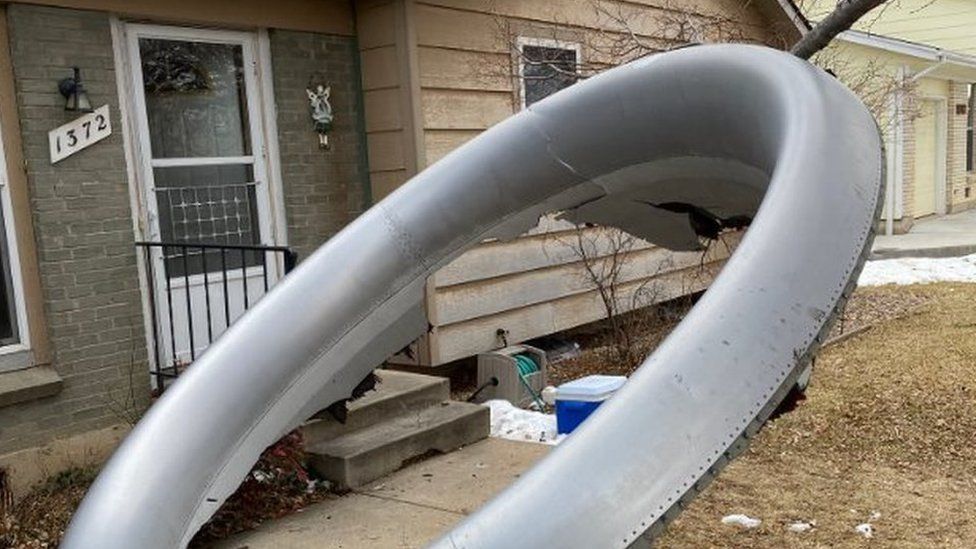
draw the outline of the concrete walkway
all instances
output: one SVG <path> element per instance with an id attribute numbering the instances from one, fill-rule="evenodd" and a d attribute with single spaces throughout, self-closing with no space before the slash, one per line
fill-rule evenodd
<path id="1" fill-rule="evenodd" d="M 550 446 L 489 438 L 449 454 L 433 458 L 411 466 L 344 496 L 338 496 L 281 519 L 267 522 L 255 530 L 224 541 L 216 547 L 228 549 L 299 548 L 334 549 L 377 549 L 422 547 L 504 488 L 550 450 Z"/>
<path id="2" fill-rule="evenodd" d="M 976 253 L 976 209 L 939 217 L 933 216 L 916 221 L 909 233 L 889 236 L 881 235 L 876 237 L 872 252 L 872 259 L 886 259 L 902 257 L 954 257 Z"/>

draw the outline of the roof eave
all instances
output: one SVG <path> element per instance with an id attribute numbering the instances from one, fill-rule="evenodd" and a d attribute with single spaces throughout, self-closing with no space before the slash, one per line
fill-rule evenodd
<path id="1" fill-rule="evenodd" d="M 929 61 L 943 61 L 950 64 L 976 70 L 976 57 L 966 55 L 936 47 L 879 35 L 853 30 L 849 30 L 838 35 L 838 39 L 847 42 L 876 48 L 895 53 Z"/>

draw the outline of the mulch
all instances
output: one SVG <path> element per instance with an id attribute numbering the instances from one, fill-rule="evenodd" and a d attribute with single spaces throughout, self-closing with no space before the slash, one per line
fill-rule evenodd
<path id="1" fill-rule="evenodd" d="M 329 497 L 330 491 L 328 483 L 319 482 L 309 475 L 300 432 L 296 431 L 287 435 L 265 451 L 240 487 L 191 541 L 190 547 L 201 547 L 244 530 L 252 529 L 264 521 L 286 515 Z M 96 468 L 68 469 L 52 477 L 15 503 L 0 504 L 0 549 L 40 549 L 58 546 L 71 517 L 97 473 Z"/>

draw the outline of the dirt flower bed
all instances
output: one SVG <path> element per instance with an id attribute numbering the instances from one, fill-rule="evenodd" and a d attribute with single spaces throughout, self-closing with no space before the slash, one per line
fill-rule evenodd
<path id="1" fill-rule="evenodd" d="M 202 546 L 244 530 L 254 528 L 263 521 L 285 515 L 324 499 L 330 493 L 328 484 L 312 478 L 309 474 L 300 432 L 291 433 L 266 450 L 243 483 L 191 542 L 191 546 Z M 97 473 L 93 468 L 69 470 L 56 475 L 15 503 L 0 490 L 0 549 L 15 548 L 33 549 L 57 546 L 71 517 Z"/>
<path id="2" fill-rule="evenodd" d="M 307 465 L 303 442 L 300 431 L 293 431 L 263 453 L 261 458 L 238 489 L 222 506 L 212 519 L 200 530 L 191 543 L 190 547 L 201 547 L 239 532 L 255 528 L 264 521 L 289 514 L 326 498 L 330 491 L 329 483 L 312 478 Z"/>
<path id="3" fill-rule="evenodd" d="M 18 502 L 13 503 L 11 498 L 7 497 L 7 505 L 0 506 L 0 548 L 23 548 L 27 549 L 56 547 L 64 533 L 65 528 L 73 513 L 96 474 L 96 470 L 92 468 L 80 468 L 66 470 L 50 478 Z"/>

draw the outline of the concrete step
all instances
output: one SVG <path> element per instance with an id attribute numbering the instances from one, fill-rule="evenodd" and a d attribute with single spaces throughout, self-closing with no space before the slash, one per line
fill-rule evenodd
<path id="1" fill-rule="evenodd" d="M 487 437 L 489 433 L 489 409 L 483 406 L 451 401 L 444 402 L 413 412 L 401 414 L 365 428 L 347 433 L 334 439 L 306 446 L 306 450 L 310 455 L 310 465 L 317 473 L 335 483 L 341 488 L 355 488 L 397 470 L 411 460 L 434 451 L 445 453 Z"/>
<path id="2" fill-rule="evenodd" d="M 450 387 L 449 380 L 445 378 L 387 370 L 379 370 L 375 373 L 380 380 L 375 390 L 348 404 L 348 416 L 344 426 L 326 412 L 322 411 L 302 427 L 306 447 L 311 446 L 375 424 L 400 414 L 420 410 L 449 399 L 450 395 Z"/>

